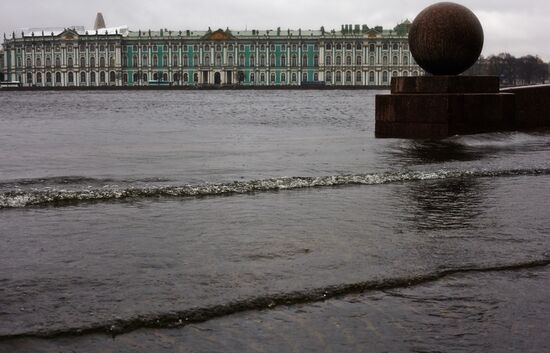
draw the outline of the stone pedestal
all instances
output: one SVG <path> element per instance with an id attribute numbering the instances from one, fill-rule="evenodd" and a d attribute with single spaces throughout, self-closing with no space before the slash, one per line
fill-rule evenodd
<path id="1" fill-rule="evenodd" d="M 499 77 L 485 76 L 476 77 L 462 76 L 429 76 L 424 77 L 401 77 L 393 78 L 391 84 L 391 95 L 376 95 L 376 124 L 375 131 L 376 137 L 385 138 L 443 138 L 458 134 L 470 134 L 513 129 L 515 105 L 514 100 L 514 94 L 499 93 Z"/>

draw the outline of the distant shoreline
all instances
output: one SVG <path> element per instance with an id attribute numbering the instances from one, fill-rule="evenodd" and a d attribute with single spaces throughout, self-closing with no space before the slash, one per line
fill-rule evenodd
<path id="1" fill-rule="evenodd" d="M 6 87 L 0 88 L 0 92 L 5 91 L 130 91 L 153 90 L 181 90 L 185 91 L 208 90 L 389 90 L 391 86 L 304 86 L 296 86 L 292 85 L 282 86 L 255 86 L 235 85 L 231 86 L 227 85 L 222 86 L 212 85 L 203 85 L 199 86 L 108 86 L 86 87 Z"/>

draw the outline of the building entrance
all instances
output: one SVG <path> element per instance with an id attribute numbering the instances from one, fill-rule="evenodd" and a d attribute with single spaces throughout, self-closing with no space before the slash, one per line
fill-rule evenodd
<path id="1" fill-rule="evenodd" d="M 214 83 L 218 85 L 221 84 L 221 74 L 219 72 L 215 72 L 214 77 Z"/>

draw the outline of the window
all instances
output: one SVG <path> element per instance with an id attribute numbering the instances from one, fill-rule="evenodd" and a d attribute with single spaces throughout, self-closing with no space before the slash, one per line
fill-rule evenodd
<path id="1" fill-rule="evenodd" d="M 80 81 L 81 83 L 85 83 L 86 81 L 86 74 L 85 72 L 81 72 L 80 75 Z"/>
<path id="2" fill-rule="evenodd" d="M 234 59 L 232 55 L 229 55 L 228 58 L 228 64 L 229 66 L 233 66 L 234 64 Z"/>
<path id="3" fill-rule="evenodd" d="M 339 42 L 336 46 L 336 50 L 341 50 L 342 48 L 342 46 Z"/>
<path id="4" fill-rule="evenodd" d="M 60 67 L 61 65 L 61 61 L 60 57 L 56 57 L 55 60 L 55 65 L 56 67 Z"/>
<path id="5" fill-rule="evenodd" d="M 356 74 L 356 82 L 361 82 L 362 80 L 362 75 L 361 71 L 357 71 Z"/>
<path id="6" fill-rule="evenodd" d="M 356 48 L 357 50 L 361 50 L 362 49 L 362 45 L 359 41 L 357 44 L 356 42 Z"/>
<path id="7" fill-rule="evenodd" d="M 105 83 L 106 81 L 106 76 L 104 71 L 101 71 L 100 74 L 100 83 Z"/>
<path id="8" fill-rule="evenodd" d="M 341 57 L 340 56 L 336 56 L 336 65 L 341 65 L 342 63 Z"/>
<path id="9" fill-rule="evenodd" d="M 369 82 L 372 84 L 374 84 L 375 79 L 375 75 L 374 71 L 370 71 L 369 74 Z"/>
<path id="10" fill-rule="evenodd" d="M 32 73 L 27 73 L 26 78 L 27 83 L 32 84 L 33 82 L 33 80 Z"/>
<path id="11" fill-rule="evenodd" d="M 90 59 L 90 67 L 95 67 L 95 57 L 92 56 Z"/>
<path id="12" fill-rule="evenodd" d="M 39 67 L 41 66 L 41 59 L 42 58 L 38 57 L 36 59 L 36 66 Z"/>
<path id="13" fill-rule="evenodd" d="M 270 79 L 271 83 L 275 83 L 275 73 L 271 73 L 270 75 Z"/>
<path id="14" fill-rule="evenodd" d="M 395 43 L 393 45 L 393 50 L 397 51 L 398 49 L 398 45 L 399 44 Z"/>
<path id="15" fill-rule="evenodd" d="M 172 59 L 172 66 L 176 67 L 177 65 L 178 67 L 178 56 L 176 55 L 174 55 Z"/>
<path id="16" fill-rule="evenodd" d="M 114 67 L 115 65 L 115 57 L 113 56 L 112 55 L 109 59 L 109 63 L 110 67 Z"/>
<path id="17" fill-rule="evenodd" d="M 133 78 L 133 82 L 136 83 L 139 81 L 139 75 L 136 73 L 134 73 Z"/>
<path id="18" fill-rule="evenodd" d="M 156 68 L 157 66 L 158 68 L 158 57 L 155 53 L 155 55 L 153 55 L 153 59 L 152 66 Z"/>
<path id="19" fill-rule="evenodd" d="M 304 72 L 302 75 L 302 82 L 306 82 L 308 81 L 307 78 L 307 73 Z"/>
<path id="20" fill-rule="evenodd" d="M 398 65 L 398 58 L 397 56 L 393 56 L 392 61 L 392 65 Z"/>
<path id="21" fill-rule="evenodd" d="M 261 73 L 260 76 L 260 81 L 261 83 L 265 82 L 265 73 Z"/>
<path id="22" fill-rule="evenodd" d="M 68 82 L 70 83 L 74 83 L 74 76 L 73 72 L 69 72 L 68 75 Z"/>
<path id="23" fill-rule="evenodd" d="M 245 66 L 245 58 L 243 54 L 242 53 L 239 57 L 239 66 Z M 251 60 L 252 62 L 252 59 Z"/>
<path id="24" fill-rule="evenodd" d="M 375 66 L 375 58 L 374 56 L 370 56 L 369 61 L 369 65 L 373 66 L 374 64 Z"/>
<path id="25" fill-rule="evenodd" d="M 371 53 L 375 51 L 375 46 L 374 44 L 370 44 L 369 46 L 369 50 Z"/>
<path id="26" fill-rule="evenodd" d="M 331 50 L 332 49 L 332 45 L 329 43 L 328 42 L 325 46 L 326 51 L 327 50 Z"/>
<path id="27" fill-rule="evenodd" d="M 59 72 L 57 72 L 55 76 L 55 80 L 56 84 L 59 83 L 60 85 L 61 81 L 61 73 Z"/>
<path id="28" fill-rule="evenodd" d="M 362 58 L 361 56 L 357 56 L 356 59 L 356 65 L 362 65 Z"/>
<path id="29" fill-rule="evenodd" d="M 145 72 L 143 75 L 143 81 L 146 82 L 148 81 L 148 76 Z"/>
<path id="30" fill-rule="evenodd" d="M 111 71 L 109 76 L 109 80 L 112 84 L 113 83 L 116 81 L 116 75 L 114 71 Z"/>
<path id="31" fill-rule="evenodd" d="M 297 78 L 296 73 L 292 73 L 292 82 L 296 82 L 297 80 Z"/>
<path id="32" fill-rule="evenodd" d="M 271 54 L 270 57 L 270 66 L 274 67 L 275 65 L 275 55 Z"/>
<path id="33" fill-rule="evenodd" d="M 205 55 L 204 60 L 204 64 L 205 66 L 209 66 L 210 64 L 210 59 L 209 55 Z"/>
<path id="34" fill-rule="evenodd" d="M 91 72 L 90 79 L 91 83 L 95 83 L 96 81 L 96 74 L 95 72 Z"/>
<path id="35" fill-rule="evenodd" d="M 184 73 L 183 76 L 183 80 L 184 82 L 188 82 L 188 73 Z"/>
<path id="36" fill-rule="evenodd" d="M 168 67 L 168 59 L 167 55 L 163 55 L 162 60 L 162 66 L 164 67 Z"/>
<path id="37" fill-rule="evenodd" d="M 222 61 L 221 56 L 222 55 L 218 54 L 216 56 L 216 66 L 220 66 L 222 65 Z"/>
<path id="38" fill-rule="evenodd" d="M 249 61 L 250 59 L 250 66 L 253 67 L 255 66 L 255 56 L 253 55 L 251 55 Z"/>
<path id="39" fill-rule="evenodd" d="M 383 83 L 387 83 L 388 81 L 388 72 L 386 71 L 384 71 L 382 77 L 382 79 Z"/>
<path id="40" fill-rule="evenodd" d="M 397 77 L 398 76 L 398 72 L 397 71 L 393 71 L 392 73 L 392 77 Z"/>
<path id="41" fill-rule="evenodd" d="M 346 83 L 351 83 L 352 79 L 352 75 L 351 71 L 347 71 L 346 74 Z"/>
<path id="42" fill-rule="evenodd" d="M 331 56 L 326 56 L 325 61 L 325 65 L 331 65 Z"/>
<path id="43" fill-rule="evenodd" d="M 105 57 L 101 56 L 100 59 L 100 67 L 105 67 Z"/>
<path id="44" fill-rule="evenodd" d="M 329 70 L 328 72 L 326 72 L 325 76 L 325 80 L 330 83 L 332 83 L 332 74 Z"/>
<path id="45" fill-rule="evenodd" d="M 26 60 L 26 64 L 27 68 L 30 68 L 32 66 L 32 62 L 30 57 L 29 56 Z"/>
<path id="46" fill-rule="evenodd" d="M 318 67 L 319 65 L 319 60 L 318 55 L 314 55 L 314 67 Z"/>
<path id="47" fill-rule="evenodd" d="M 418 76 L 418 71 L 414 71 L 413 74 L 413 76 Z"/>
<path id="48" fill-rule="evenodd" d="M 168 81 L 168 75 L 169 74 L 165 73 L 163 75 L 163 81 Z"/>
<path id="49" fill-rule="evenodd" d="M 262 54 L 260 56 L 260 67 L 264 67 L 265 65 L 265 56 L 266 55 Z M 263 83 L 263 80 L 262 81 Z"/>
<path id="50" fill-rule="evenodd" d="M 352 58 L 349 54 L 347 57 L 346 55 L 346 65 L 350 66 L 351 64 L 352 66 Z"/>
<path id="51" fill-rule="evenodd" d="M 142 66 L 148 66 L 148 57 L 147 55 L 143 55 L 142 60 Z"/>
<path id="52" fill-rule="evenodd" d="M 404 71 L 403 74 L 404 78 L 405 77 L 409 76 L 408 71 Z"/>
<path id="53" fill-rule="evenodd" d="M 286 65 L 286 56 L 283 54 L 281 57 L 281 66 L 285 67 Z"/>
<path id="54" fill-rule="evenodd" d="M 51 59 L 48 55 L 48 57 L 46 57 L 46 67 L 50 67 L 51 65 Z"/>
<path id="55" fill-rule="evenodd" d="M 383 45 L 383 50 L 388 50 L 388 45 L 389 44 L 385 43 Z"/>
<path id="56" fill-rule="evenodd" d="M 335 77 L 336 75 L 336 82 L 341 82 L 342 78 L 341 76 L 341 72 L 339 71 L 337 71 Z"/>
<path id="57" fill-rule="evenodd" d="M 133 55 L 132 60 L 132 66 L 135 68 L 139 67 L 138 66 L 138 57 L 137 55 Z"/>
<path id="58" fill-rule="evenodd" d="M 409 63 L 408 56 L 404 55 L 406 56 L 403 56 L 403 65 L 408 65 Z"/>
<path id="59" fill-rule="evenodd" d="M 129 74 L 125 73 L 123 75 L 123 83 L 125 83 L 125 85 L 128 81 L 128 75 Z"/>
<path id="60" fill-rule="evenodd" d="M 40 84 L 42 83 L 42 73 L 38 72 L 40 73 L 37 73 L 36 80 L 37 83 Z"/>
<path id="61" fill-rule="evenodd" d="M 199 64 L 199 60 L 198 55 L 194 55 L 193 60 L 193 64 L 196 68 Z"/>
<path id="62" fill-rule="evenodd" d="M 86 62 L 85 57 L 81 57 L 80 60 L 80 65 L 81 67 L 85 67 L 86 66 Z"/>
<path id="63" fill-rule="evenodd" d="M 51 83 L 52 81 L 52 75 L 49 71 L 46 75 L 46 81 L 47 83 Z"/>
<path id="64" fill-rule="evenodd" d="M 352 50 L 352 46 L 349 42 L 346 46 L 347 51 L 348 50 Z"/>
<path id="65" fill-rule="evenodd" d="M 194 73 L 193 79 L 196 84 L 199 80 L 199 78 L 198 73 Z"/>
<path id="66" fill-rule="evenodd" d="M 304 54 L 302 57 L 302 65 L 303 67 L 307 67 L 308 65 L 307 55 Z"/>
<path id="67" fill-rule="evenodd" d="M 282 84 L 286 83 L 286 75 L 285 73 L 281 73 L 281 83 L 284 83 Z"/>
<path id="68" fill-rule="evenodd" d="M 383 58 L 383 65 L 388 65 L 388 58 L 389 57 L 385 56 Z"/>
<path id="69" fill-rule="evenodd" d="M 188 66 L 188 57 L 189 56 L 185 55 L 183 57 L 183 66 L 186 67 Z"/>
<path id="70" fill-rule="evenodd" d="M 317 82 L 318 80 L 318 73 L 314 73 L 314 81 Z"/>
<path id="71" fill-rule="evenodd" d="M 297 65 L 297 58 L 295 54 L 293 54 L 291 58 L 291 65 L 292 67 L 296 67 Z"/>

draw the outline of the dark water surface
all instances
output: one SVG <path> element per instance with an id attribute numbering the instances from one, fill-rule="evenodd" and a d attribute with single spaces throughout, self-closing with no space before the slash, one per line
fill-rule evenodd
<path id="1" fill-rule="evenodd" d="M 441 141 L 374 140 L 374 93 L 365 91 L 269 91 L 155 92 L 0 92 L 0 352 L 34 351 L 123 352 L 306 352 L 447 352 L 451 351 L 540 352 L 549 350 L 550 270 L 550 132 L 500 133 L 451 138 Z"/>

